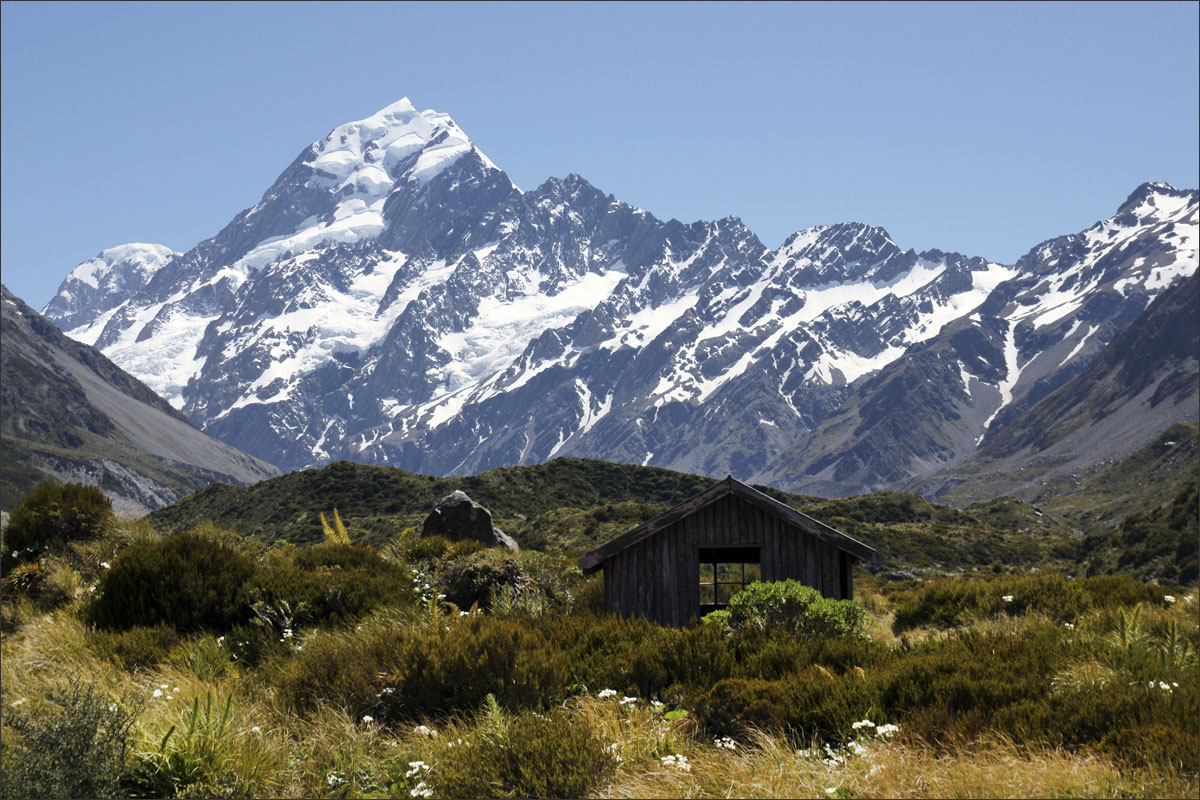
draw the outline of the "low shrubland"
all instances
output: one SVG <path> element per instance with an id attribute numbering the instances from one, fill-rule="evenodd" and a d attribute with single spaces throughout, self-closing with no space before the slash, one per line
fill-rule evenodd
<path id="1" fill-rule="evenodd" d="M 384 548 L 341 542 L 266 547 L 212 526 L 163 537 L 144 526 L 118 522 L 16 565 L 3 579 L 3 796 L 253 796 L 390 797 L 773 796 L 1164 796 L 1196 794 L 1200 769 L 1197 588 L 1155 586 L 1116 576 L 1071 578 L 1061 572 L 1001 573 L 889 582 L 858 575 L 858 601 L 833 601 L 792 582 L 752 585 L 710 622 L 676 630 L 602 612 L 602 582 L 582 576 L 569 554 L 478 548 L 403 534 Z"/>

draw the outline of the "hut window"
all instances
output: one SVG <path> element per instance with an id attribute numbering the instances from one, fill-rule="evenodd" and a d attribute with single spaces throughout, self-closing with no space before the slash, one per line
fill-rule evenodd
<path id="1" fill-rule="evenodd" d="M 745 586 L 761 579 L 760 547 L 729 547 L 725 548 L 699 548 L 700 611 L 702 615 L 727 606 L 731 598 Z"/>

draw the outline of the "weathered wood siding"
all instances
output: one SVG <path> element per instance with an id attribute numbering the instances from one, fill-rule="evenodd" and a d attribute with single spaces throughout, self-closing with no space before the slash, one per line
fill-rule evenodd
<path id="1" fill-rule="evenodd" d="M 669 626 L 682 627 L 699 614 L 699 547 L 759 546 L 763 581 L 797 579 L 833 598 L 851 597 L 853 589 L 849 574 L 852 559 L 836 547 L 821 541 L 786 521 L 739 498 L 727 495 L 608 558 L 603 564 L 606 604 L 609 611 L 628 616 L 643 616 Z"/>

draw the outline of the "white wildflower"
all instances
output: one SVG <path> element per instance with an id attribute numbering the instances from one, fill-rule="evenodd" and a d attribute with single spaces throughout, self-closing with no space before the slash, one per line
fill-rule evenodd
<path id="1" fill-rule="evenodd" d="M 1015 596 L 1011 595 L 1005 595 L 1001 598 L 1004 602 L 1009 603 L 1013 602 Z"/>
<path id="2" fill-rule="evenodd" d="M 1063 626 L 1069 629 L 1074 629 L 1075 625 L 1074 624 L 1069 622 L 1065 622 Z"/>
<path id="3" fill-rule="evenodd" d="M 251 732 L 257 734 L 261 734 L 261 727 L 256 725 L 251 728 Z"/>
<path id="4" fill-rule="evenodd" d="M 111 568 L 111 567 L 110 563 L 106 561 L 102 561 L 101 563 L 100 561 L 100 566 L 106 570 Z"/>
<path id="5" fill-rule="evenodd" d="M 372 723 L 375 719 L 369 715 L 365 715 L 361 718 L 363 723 Z"/>
<path id="6" fill-rule="evenodd" d="M 825 790 L 826 794 L 832 795 L 836 793 L 837 791 L 837 787 L 827 787 Z"/>
<path id="7" fill-rule="evenodd" d="M 665 766 L 671 766 L 685 772 L 691 772 L 691 765 L 688 761 L 685 755 L 679 754 L 661 756 L 660 761 Z"/>
<path id="8" fill-rule="evenodd" d="M 410 792 L 410 797 L 415 798 L 431 798 L 433 795 L 433 791 L 424 781 L 420 781 Z"/>
<path id="9" fill-rule="evenodd" d="M 617 691 L 613 689 L 602 689 L 598 694 L 599 699 L 604 699 L 615 696 L 617 695 Z"/>
<path id="10" fill-rule="evenodd" d="M 431 738 L 438 735 L 437 731 L 423 724 L 414 727 L 415 732 Z"/>
<path id="11" fill-rule="evenodd" d="M 1159 681 L 1158 686 L 1161 690 L 1166 691 L 1171 691 L 1172 687 L 1163 681 Z"/>
<path id="12" fill-rule="evenodd" d="M 737 749 L 737 744 L 735 740 L 727 736 L 714 739 L 714 745 L 718 748 L 726 749 L 731 751 Z"/>
<path id="13" fill-rule="evenodd" d="M 1163 599 L 1169 604 L 1173 604 L 1176 602 L 1176 598 L 1172 595 L 1165 595 Z"/>
<path id="14" fill-rule="evenodd" d="M 865 719 L 860 721 L 852 723 L 852 729 L 857 730 L 864 727 L 874 728 L 876 724 L 868 719 Z"/>
<path id="15" fill-rule="evenodd" d="M 853 754 L 860 757 L 866 754 L 869 750 L 863 745 L 856 740 L 850 742 L 848 746 Z"/>
<path id="16" fill-rule="evenodd" d="M 221 647 L 224 644 L 225 638 L 224 634 L 223 636 L 218 637 L 216 641 L 217 646 Z"/>
<path id="17" fill-rule="evenodd" d="M 885 724 L 877 728 L 876 733 L 877 736 L 892 736 L 900 730 L 900 726 L 896 724 Z"/>
<path id="18" fill-rule="evenodd" d="M 164 692 L 160 689 L 155 689 L 152 695 L 153 697 L 157 698 L 162 696 Z"/>
<path id="19" fill-rule="evenodd" d="M 117 712 L 119 708 L 117 704 L 113 702 L 108 708 L 109 712 Z"/>
<path id="20" fill-rule="evenodd" d="M 406 779 L 416 776 L 423 770 L 428 771 L 430 768 L 428 764 L 422 761 L 415 761 L 413 762 L 409 762 L 410 769 L 405 774 Z"/>
<path id="21" fill-rule="evenodd" d="M 625 696 L 620 700 L 620 705 L 625 705 L 632 704 L 637 702 L 637 697 Z"/>

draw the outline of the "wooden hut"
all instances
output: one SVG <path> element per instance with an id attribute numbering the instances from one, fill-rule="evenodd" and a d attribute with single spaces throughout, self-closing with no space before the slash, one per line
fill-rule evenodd
<path id="1" fill-rule="evenodd" d="M 603 568 L 607 610 L 626 615 L 639 615 L 675 628 L 727 604 L 732 595 L 753 581 L 798 580 L 821 591 L 827 597 L 840 599 L 853 597 L 852 559 L 872 560 L 878 556 L 872 548 L 730 477 L 580 558 L 579 565 L 586 575 Z"/>

